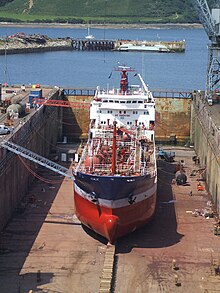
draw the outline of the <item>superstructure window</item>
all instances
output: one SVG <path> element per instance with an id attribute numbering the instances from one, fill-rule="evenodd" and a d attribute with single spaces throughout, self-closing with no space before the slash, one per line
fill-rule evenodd
<path id="1" fill-rule="evenodd" d="M 125 103 L 125 101 L 120 101 L 120 103 Z"/>
<path id="2" fill-rule="evenodd" d="M 149 111 L 144 111 L 144 115 L 149 115 Z"/>
<path id="3" fill-rule="evenodd" d="M 127 103 L 131 103 L 130 99 L 128 102 L 127 100 Z"/>
<path id="4" fill-rule="evenodd" d="M 132 103 L 137 103 L 137 101 L 135 100 L 133 100 Z"/>
<path id="5" fill-rule="evenodd" d="M 138 103 L 143 103 L 143 101 L 138 101 Z"/>
<path id="6" fill-rule="evenodd" d="M 108 110 L 107 113 L 112 113 L 112 110 Z"/>
<path id="7" fill-rule="evenodd" d="M 133 111 L 133 114 L 138 114 L 138 111 Z"/>

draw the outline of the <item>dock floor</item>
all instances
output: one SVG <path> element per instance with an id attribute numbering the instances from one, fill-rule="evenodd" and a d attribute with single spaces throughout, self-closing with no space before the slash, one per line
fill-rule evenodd
<path id="1" fill-rule="evenodd" d="M 176 164 L 158 160 L 158 196 L 157 211 L 153 221 L 137 231 L 117 241 L 115 251 L 115 268 L 112 292 L 129 293 L 185 292 L 196 293 L 214 293 L 219 292 L 220 277 L 216 272 L 216 266 L 219 266 L 220 258 L 220 236 L 214 235 L 213 230 L 215 219 L 202 216 L 193 216 L 194 209 L 205 210 L 210 199 L 206 191 L 197 191 L 198 174 L 190 178 L 191 171 L 200 168 L 191 160 L 195 152 L 188 148 L 175 148 L 176 156 L 176 162 L 183 159 L 189 183 L 185 187 L 172 184 Z M 5 229 L 0 235 L 0 293 L 26 293 L 30 292 L 65 293 L 95 293 L 99 291 L 106 250 L 106 241 L 97 235 L 82 227 L 74 215 L 73 196 L 73 186 L 72 181 L 42 168 L 40 172 L 41 180 L 37 179 L 16 211 Z"/>

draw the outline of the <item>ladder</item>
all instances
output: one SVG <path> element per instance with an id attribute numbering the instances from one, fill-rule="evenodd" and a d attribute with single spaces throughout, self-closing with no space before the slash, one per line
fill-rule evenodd
<path id="1" fill-rule="evenodd" d="M 70 170 L 60 165 L 55 163 L 52 161 L 33 152 L 23 147 L 9 141 L 2 141 L 0 144 L 0 146 L 14 153 L 30 160 L 53 171 L 62 175 L 72 180 L 74 180 L 74 178 L 72 174 L 70 174 Z"/>

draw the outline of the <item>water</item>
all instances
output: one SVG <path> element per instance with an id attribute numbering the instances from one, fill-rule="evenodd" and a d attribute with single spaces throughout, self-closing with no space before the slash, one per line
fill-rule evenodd
<path id="1" fill-rule="evenodd" d="M 43 85 L 55 85 L 63 87 L 90 87 L 94 88 L 98 85 L 104 87 L 108 84 L 118 86 L 118 73 L 114 72 L 109 80 L 108 78 L 113 69 L 118 63 L 127 65 L 135 68 L 144 78 L 149 85 L 150 89 L 186 91 L 200 89 L 205 89 L 206 72 L 208 61 L 208 48 L 207 50 L 208 39 L 203 29 L 106 29 L 91 29 L 91 33 L 98 39 L 120 39 L 143 40 L 157 40 L 172 41 L 185 39 L 186 43 L 186 53 L 167 54 L 127 52 L 97 52 L 63 51 L 25 54 L 0 56 L 0 82 L 7 82 L 10 84 L 32 84 L 39 83 Z M 52 28 L 0 27 L 0 37 L 12 35 L 18 32 L 23 32 L 29 34 L 43 34 L 53 37 L 63 37 L 84 38 L 87 33 L 87 29 L 77 28 Z M 130 78 L 134 75 L 130 73 Z M 131 81 L 135 84 L 135 79 Z"/>

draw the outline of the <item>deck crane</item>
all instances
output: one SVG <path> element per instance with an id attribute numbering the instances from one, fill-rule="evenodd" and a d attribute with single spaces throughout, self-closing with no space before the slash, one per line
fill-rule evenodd
<path id="1" fill-rule="evenodd" d="M 208 4 L 206 0 L 192 0 L 192 3 L 206 32 L 211 43 L 208 48 L 209 48 L 209 55 L 207 75 L 206 82 L 206 89 L 205 96 L 209 104 L 212 105 L 212 98 L 214 93 L 219 91 L 220 83 L 220 0 L 216 0 L 214 7 L 210 10 Z"/>

